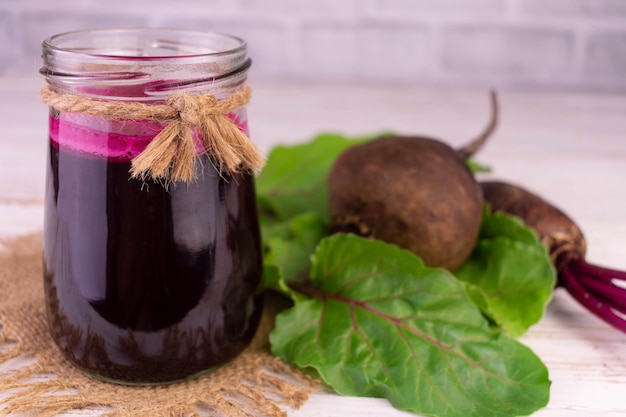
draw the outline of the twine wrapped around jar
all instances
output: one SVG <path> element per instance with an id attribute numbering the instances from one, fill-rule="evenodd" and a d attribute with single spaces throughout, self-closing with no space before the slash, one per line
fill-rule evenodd
<path id="1" fill-rule="evenodd" d="M 169 96 L 163 104 L 148 104 L 136 102 L 114 101 L 103 101 L 62 91 L 46 83 L 41 91 L 41 97 L 44 103 L 60 112 L 81 113 L 116 120 L 131 120 L 136 121 L 147 120 L 167 123 L 166 127 L 157 135 L 141 153 L 132 159 L 130 174 L 134 178 L 143 180 L 152 179 L 166 183 L 181 181 L 188 183 L 195 179 L 196 147 L 194 141 L 194 130 L 200 130 L 204 151 L 209 154 L 219 172 L 259 171 L 264 166 L 264 159 L 256 146 L 228 115 L 232 111 L 247 104 L 251 96 L 251 89 L 245 84 L 228 97 L 220 101 L 211 94 L 192 94 L 188 92 L 175 93 Z"/>

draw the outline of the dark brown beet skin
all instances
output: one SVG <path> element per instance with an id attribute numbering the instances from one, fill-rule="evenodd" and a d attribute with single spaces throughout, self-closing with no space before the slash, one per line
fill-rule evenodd
<path id="1" fill-rule="evenodd" d="M 381 138 L 351 147 L 342 153 L 335 162 L 329 177 L 329 210 L 334 232 L 351 232 L 396 244 L 415 253 L 423 259 L 426 265 L 455 270 L 465 261 L 473 249 L 478 237 L 482 214 L 483 197 L 481 188 L 468 168 L 462 155 L 456 150 L 437 140 L 418 137 L 393 137 Z"/>

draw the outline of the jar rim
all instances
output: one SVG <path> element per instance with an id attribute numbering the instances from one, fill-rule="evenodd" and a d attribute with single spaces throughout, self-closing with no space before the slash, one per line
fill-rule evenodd
<path id="1" fill-rule="evenodd" d="M 83 30 L 61 33 L 45 39 L 42 44 L 43 67 L 39 71 L 51 85 L 65 91 L 105 99 L 152 101 L 161 99 L 174 91 L 202 91 L 210 88 L 217 95 L 224 95 L 241 85 L 252 62 L 247 55 L 247 43 L 239 37 L 218 32 L 165 28 L 119 28 Z"/>
<path id="2" fill-rule="evenodd" d="M 42 43 L 43 50 L 54 54 L 73 55 L 78 56 L 127 61 L 139 60 L 141 61 L 195 59 L 205 57 L 217 57 L 238 54 L 246 51 L 247 43 L 242 39 L 236 36 L 219 32 L 166 28 L 111 28 L 109 29 L 94 29 L 70 31 L 56 34 L 45 39 Z M 151 48 L 155 51 L 159 49 L 163 51 L 178 51 L 178 53 L 166 53 L 154 54 L 146 53 L 149 48 L 136 49 L 137 54 L 133 54 L 131 50 L 114 53 L 111 46 L 99 48 L 75 45 L 70 47 L 72 41 L 87 41 L 102 38 L 112 39 L 116 37 L 146 36 L 150 35 Z M 218 49 L 208 47 L 208 41 L 219 41 L 232 43 L 232 47 Z M 172 40 L 177 37 L 205 41 L 204 45 L 198 43 L 185 45 L 182 41 Z M 187 53 L 183 47 L 190 48 Z"/>

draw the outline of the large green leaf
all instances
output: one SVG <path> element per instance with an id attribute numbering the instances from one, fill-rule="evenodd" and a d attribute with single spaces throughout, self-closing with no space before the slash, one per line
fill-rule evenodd
<path id="1" fill-rule="evenodd" d="M 257 194 L 262 215 L 272 215 L 278 219 L 287 219 L 306 212 L 314 212 L 327 218 L 328 207 L 327 186 L 326 181 L 332 165 L 341 152 L 350 146 L 365 140 L 371 139 L 371 137 L 350 138 L 337 134 L 321 134 L 309 142 L 292 146 L 276 146 L 270 153 L 265 167 L 256 179 Z"/>
<path id="2" fill-rule="evenodd" d="M 509 417 L 527 415 L 547 404 L 550 384 L 547 369 L 531 350 L 501 333 L 492 331 L 482 315 L 469 298 L 460 282 L 445 270 L 425 267 L 419 258 L 408 252 L 391 245 L 350 235 L 339 235 L 323 239 L 315 252 L 309 281 L 295 285 L 296 289 L 311 298 L 278 315 L 275 329 L 270 336 L 273 353 L 291 363 L 303 368 L 314 368 L 324 381 L 342 395 L 385 397 L 396 407 L 426 415 L 444 417 Z"/>
<path id="3" fill-rule="evenodd" d="M 545 247 L 538 239 L 536 235 L 519 220 L 503 213 L 490 213 L 487 209 L 483 218 L 479 240 L 471 256 L 460 269 L 456 271 L 456 276 L 467 284 L 468 293 L 485 314 L 512 336 L 520 336 L 541 319 L 552 296 L 556 280 L 556 272 Z"/>

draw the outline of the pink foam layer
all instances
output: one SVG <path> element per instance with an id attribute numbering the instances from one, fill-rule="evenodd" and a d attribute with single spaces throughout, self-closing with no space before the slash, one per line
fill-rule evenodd
<path id="1" fill-rule="evenodd" d="M 143 151 L 150 142 L 163 128 L 163 124 L 147 121 L 111 121 L 93 117 L 73 114 L 63 114 L 58 118 L 51 115 L 49 119 L 49 125 L 50 139 L 53 145 L 60 148 L 64 151 L 81 154 L 87 156 L 106 159 L 112 161 L 126 162 L 131 160 Z M 245 116 L 240 119 L 234 114 L 229 114 L 229 118 L 237 123 L 239 129 L 248 135 L 248 128 Z M 198 151 L 203 151 L 199 142 Z"/>

